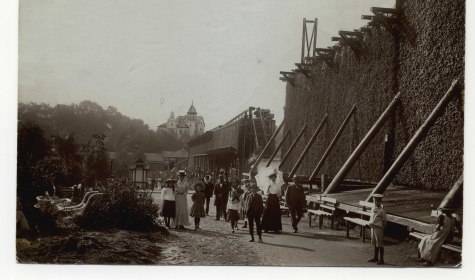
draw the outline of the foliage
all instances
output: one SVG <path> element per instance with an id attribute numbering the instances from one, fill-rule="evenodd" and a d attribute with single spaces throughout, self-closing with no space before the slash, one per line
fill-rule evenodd
<path id="1" fill-rule="evenodd" d="M 110 171 L 109 158 L 106 151 L 104 144 L 105 135 L 93 135 L 88 143 L 86 147 L 87 156 L 86 157 L 85 164 L 87 185 L 96 185 L 96 181 L 102 181 L 106 179 L 110 176 Z"/>
<path id="2" fill-rule="evenodd" d="M 83 101 L 78 104 L 73 104 L 69 105 L 59 104 L 53 107 L 47 104 L 26 103 L 20 103 L 19 106 L 18 116 L 20 121 L 31 121 L 37 123 L 44 131 L 46 136 L 56 136 L 65 137 L 68 135 L 74 135 L 77 143 L 83 145 L 87 144 L 92 135 L 107 135 L 103 142 L 107 151 L 117 151 L 133 152 L 138 144 L 143 152 L 158 152 L 166 150 L 176 150 L 182 147 L 183 144 L 173 136 L 165 132 L 151 130 L 141 119 L 132 119 L 123 115 L 114 107 L 109 106 L 106 110 L 96 103 L 91 101 Z"/>
<path id="3" fill-rule="evenodd" d="M 79 150 L 78 144 L 75 143 L 74 135 L 68 135 L 63 138 L 59 136 L 54 137 L 54 147 L 53 152 L 56 157 L 56 161 L 55 163 L 61 171 L 55 178 L 55 183 L 59 185 L 66 186 L 70 186 L 74 184 L 78 184 L 83 178 L 82 157 Z"/>
<path id="4" fill-rule="evenodd" d="M 156 219 L 158 216 L 158 206 L 154 203 L 150 193 L 138 189 L 124 179 L 109 179 L 100 191 L 104 194 L 92 200 L 81 216 L 76 217 L 76 223 L 80 228 L 89 229 L 97 229 L 114 228 L 128 230 L 148 231 L 153 229 L 157 226 Z"/>

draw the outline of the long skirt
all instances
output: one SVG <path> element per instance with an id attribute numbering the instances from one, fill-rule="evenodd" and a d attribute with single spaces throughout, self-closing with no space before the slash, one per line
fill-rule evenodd
<path id="1" fill-rule="evenodd" d="M 176 194 L 175 199 L 176 208 L 175 225 L 178 226 L 185 226 L 189 225 L 188 214 L 187 199 L 187 195 L 185 194 Z"/>
<path id="2" fill-rule="evenodd" d="M 436 262 L 441 248 L 448 234 L 446 231 L 441 230 L 433 233 L 422 238 L 418 246 L 422 259 L 432 262 Z"/>
<path id="3" fill-rule="evenodd" d="M 262 225 L 262 229 L 266 231 L 278 231 L 282 230 L 281 214 L 279 200 L 277 195 L 273 194 L 269 194 L 269 195 L 266 202 L 266 207 L 263 214 Z"/>
<path id="4" fill-rule="evenodd" d="M 162 214 L 161 216 L 165 217 L 169 217 L 174 218 L 176 214 L 176 210 L 175 201 L 168 200 L 164 200 L 163 205 Z"/>

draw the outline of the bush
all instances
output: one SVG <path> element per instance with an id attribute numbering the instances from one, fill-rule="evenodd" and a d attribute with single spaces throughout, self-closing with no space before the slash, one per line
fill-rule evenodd
<path id="1" fill-rule="evenodd" d="M 75 222 L 80 228 L 87 229 L 99 229 L 114 228 L 128 230 L 149 231 L 157 227 L 156 219 L 158 216 L 158 206 L 153 201 L 151 194 L 138 189 L 124 179 L 109 179 L 104 187 L 100 191 L 104 194 L 91 200 L 81 216 L 77 217 Z"/>

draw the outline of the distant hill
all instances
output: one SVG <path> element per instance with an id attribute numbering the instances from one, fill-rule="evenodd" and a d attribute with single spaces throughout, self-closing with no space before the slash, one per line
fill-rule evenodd
<path id="1" fill-rule="evenodd" d="M 75 143 L 82 144 L 86 144 L 94 134 L 107 136 L 105 140 L 105 148 L 109 151 L 131 151 L 139 148 L 141 152 L 147 152 L 176 151 L 183 147 L 183 143 L 181 142 L 172 135 L 162 131 L 157 131 L 151 130 L 141 119 L 133 119 L 120 113 L 115 107 L 110 106 L 105 110 L 97 103 L 90 101 L 83 101 L 78 104 L 73 104 L 67 105 L 59 104 L 53 107 L 47 104 L 26 103 L 19 103 L 18 112 L 18 120 L 22 122 L 33 122 L 40 126 L 44 131 L 46 137 L 74 135 Z"/>

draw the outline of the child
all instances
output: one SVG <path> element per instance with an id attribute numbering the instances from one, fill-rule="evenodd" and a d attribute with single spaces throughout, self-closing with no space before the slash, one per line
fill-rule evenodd
<path id="1" fill-rule="evenodd" d="M 241 217 L 244 221 L 244 226 L 241 228 L 247 228 L 247 222 L 248 224 L 247 217 L 248 201 L 248 197 L 250 193 L 251 195 L 250 184 L 250 180 L 248 179 L 243 179 L 243 183 L 244 181 L 246 191 L 241 195 Z"/>
<path id="2" fill-rule="evenodd" d="M 240 197 L 242 191 L 238 190 L 238 186 L 237 185 L 233 185 L 233 189 L 232 190 L 229 194 L 228 201 L 228 219 L 231 223 L 232 231 L 233 234 L 235 229 L 236 227 L 237 229 L 237 222 L 239 219 L 239 212 L 241 204 Z"/>
<path id="3" fill-rule="evenodd" d="M 371 212 L 371 217 L 369 223 L 370 228 L 371 226 L 371 243 L 374 247 L 374 257 L 367 262 L 375 262 L 379 265 L 384 264 L 384 246 L 383 242 L 384 236 L 384 230 L 386 226 L 387 222 L 386 212 L 381 204 L 383 196 L 382 194 L 373 194 L 374 206 Z M 379 260 L 378 257 L 378 250 L 379 252 Z"/>
<path id="4" fill-rule="evenodd" d="M 162 189 L 161 196 L 161 214 L 164 218 L 166 227 L 170 229 L 171 228 L 170 221 L 171 219 L 175 217 L 175 198 L 174 191 L 175 193 L 175 188 L 174 183 L 175 185 L 176 180 L 172 179 L 168 179 L 166 180 L 165 181 L 166 186 Z"/>
<path id="5" fill-rule="evenodd" d="M 253 230 L 254 226 L 254 221 L 257 229 L 257 233 L 259 237 L 259 243 L 263 243 L 261 235 L 262 234 L 261 223 L 261 218 L 264 209 L 263 204 L 262 196 L 258 192 L 258 187 L 254 182 L 251 186 L 252 193 L 248 197 L 248 203 L 247 216 L 249 223 L 249 230 L 251 237 L 250 242 L 254 242 L 254 234 Z"/>
<path id="6" fill-rule="evenodd" d="M 207 216 L 206 215 L 204 205 L 206 198 L 205 199 L 205 194 L 203 192 L 203 188 L 202 184 L 196 184 L 195 187 L 195 192 L 191 197 L 193 204 L 190 211 L 190 217 L 194 217 L 195 225 L 195 230 L 199 230 L 200 218 Z"/>

